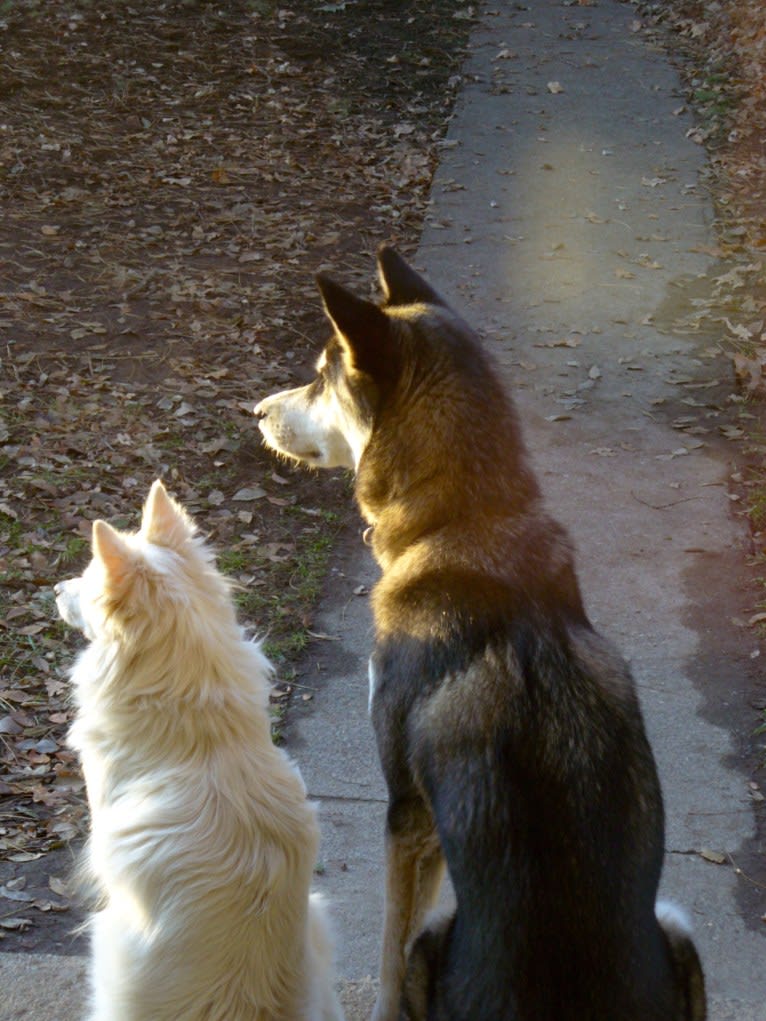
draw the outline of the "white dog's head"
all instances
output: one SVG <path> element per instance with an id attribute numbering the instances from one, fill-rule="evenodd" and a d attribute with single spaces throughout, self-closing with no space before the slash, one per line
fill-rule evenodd
<path id="1" fill-rule="evenodd" d="M 196 527 L 182 507 L 170 498 L 159 479 L 153 485 L 145 503 L 140 531 L 133 533 L 119 532 L 103 521 L 94 522 L 92 532 L 92 559 L 82 576 L 55 585 L 57 607 L 62 620 L 83 632 L 89 640 L 141 632 L 147 626 L 157 624 L 167 604 L 188 601 L 190 586 L 196 584 L 197 592 L 201 588 L 214 598 L 228 592 L 225 584 L 213 567 L 211 554 L 195 536 Z"/>

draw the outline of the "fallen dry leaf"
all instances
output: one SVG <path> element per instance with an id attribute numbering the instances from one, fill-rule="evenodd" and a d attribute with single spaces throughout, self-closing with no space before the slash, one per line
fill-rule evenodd
<path id="1" fill-rule="evenodd" d="M 263 488 L 256 486 L 242 487 L 232 496 L 232 500 L 236 501 L 245 502 L 258 500 L 267 495 Z"/>
<path id="2" fill-rule="evenodd" d="M 717 864 L 724 864 L 727 860 L 726 855 L 720 852 L 704 848 L 699 851 L 700 857 L 709 862 Z"/>

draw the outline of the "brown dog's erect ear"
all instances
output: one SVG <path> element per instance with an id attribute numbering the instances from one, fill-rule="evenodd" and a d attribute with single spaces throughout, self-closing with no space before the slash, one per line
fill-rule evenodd
<path id="1" fill-rule="evenodd" d="M 377 305 L 356 296 L 323 274 L 318 274 L 317 281 L 326 312 L 332 322 L 339 338 L 345 346 L 353 367 L 376 378 L 380 376 L 391 358 L 391 333 L 388 317 Z"/>
<path id="2" fill-rule="evenodd" d="M 444 299 L 391 247 L 382 246 L 378 253 L 378 265 L 379 275 L 387 303 L 394 306 L 421 303 L 445 305 Z"/>

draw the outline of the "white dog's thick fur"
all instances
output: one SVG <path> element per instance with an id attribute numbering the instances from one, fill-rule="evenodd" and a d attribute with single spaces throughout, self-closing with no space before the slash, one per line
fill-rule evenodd
<path id="1" fill-rule="evenodd" d="M 56 586 L 61 617 L 82 630 L 90 641 L 71 671 L 77 711 L 69 740 L 82 759 L 92 816 L 86 864 L 103 895 L 104 907 L 92 916 L 92 1021 L 338 1021 L 342 1016 L 332 985 L 331 947 L 319 902 L 308 895 L 318 842 L 316 811 L 307 800 L 299 772 L 271 739 L 267 709 L 271 667 L 257 645 L 242 639 L 227 585 L 185 513 L 156 481 L 149 495 L 138 534 L 119 533 L 102 521 L 93 526 L 93 559 L 82 577 Z"/>

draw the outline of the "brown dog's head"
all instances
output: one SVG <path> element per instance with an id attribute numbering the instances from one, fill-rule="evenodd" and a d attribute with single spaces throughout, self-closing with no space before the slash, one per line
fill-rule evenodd
<path id="1" fill-rule="evenodd" d="M 360 298 L 322 274 L 317 281 L 334 334 L 317 361 L 317 376 L 310 384 L 268 396 L 254 408 L 266 443 L 280 454 L 313 467 L 347 467 L 357 471 L 356 493 L 363 515 L 376 523 L 384 509 L 405 496 L 428 503 L 428 520 L 462 512 L 480 490 L 486 507 L 488 498 L 500 498 L 504 478 L 523 476 L 523 451 L 514 412 L 490 360 L 475 334 L 430 285 L 391 248 L 382 247 L 377 259 L 384 300 L 381 306 Z"/>
<path id="2" fill-rule="evenodd" d="M 326 313 L 334 328 L 334 334 L 317 361 L 315 380 L 308 385 L 280 392 L 264 399 L 254 408 L 266 443 L 278 453 L 313 467 L 357 467 L 370 437 L 381 393 L 395 387 L 403 371 L 401 336 L 403 324 L 425 314 L 430 306 L 447 307 L 438 295 L 392 248 L 384 247 L 379 251 L 378 268 L 385 301 L 382 307 L 359 298 L 322 273 L 317 279 Z"/>

